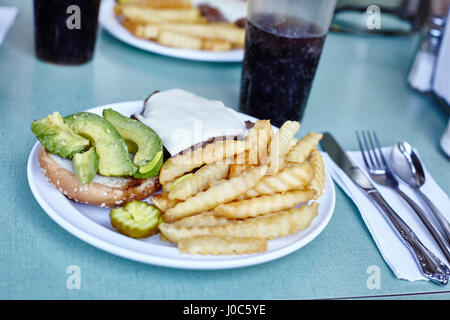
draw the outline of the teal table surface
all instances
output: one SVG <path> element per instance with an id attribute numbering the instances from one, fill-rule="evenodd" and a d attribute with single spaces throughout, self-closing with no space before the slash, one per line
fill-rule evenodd
<path id="1" fill-rule="evenodd" d="M 124 259 L 93 247 L 63 230 L 42 210 L 32 195 L 27 182 L 26 165 L 29 153 L 36 140 L 29 129 L 32 121 L 56 110 L 66 114 L 109 103 L 143 99 L 152 91 L 179 87 L 210 98 L 218 99 L 233 107 L 238 103 L 241 65 L 194 62 L 170 58 L 142 51 L 118 41 L 104 30 L 100 31 L 94 60 L 82 66 L 74 67 L 57 66 L 38 61 L 34 54 L 32 0 L 2 0 L 1 4 L 18 6 L 21 12 L 0 48 L 0 108 L 3 120 L 0 126 L 0 174 L 2 178 L 0 186 L 1 219 L 0 228 L 0 298 L 5 299 L 286 299 L 353 298 L 450 299 L 450 288 L 423 281 L 411 282 L 396 279 L 382 258 L 352 201 L 338 188 L 334 215 L 326 229 L 311 243 L 299 250 L 278 260 L 255 266 L 221 271 L 191 271 L 152 266 Z M 419 150 L 428 170 L 447 193 L 450 189 L 450 162 L 439 150 L 438 142 L 448 122 L 448 114 L 429 97 L 418 94 L 408 87 L 406 79 L 418 42 L 418 37 L 368 37 L 352 35 L 329 34 L 302 125 L 301 134 L 310 131 L 331 131 L 348 151 L 357 149 L 354 132 L 357 128 L 378 130 L 382 144 L 389 145 L 401 140 L 408 140 Z M 66 283 L 69 277 L 68 266 L 80 267 L 81 285 L 80 289 L 69 289 Z M 380 286 L 374 289 L 367 285 L 369 266 L 378 266 L 380 271 Z"/>

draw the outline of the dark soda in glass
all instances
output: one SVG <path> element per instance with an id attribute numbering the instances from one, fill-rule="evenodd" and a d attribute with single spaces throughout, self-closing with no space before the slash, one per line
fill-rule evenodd
<path id="1" fill-rule="evenodd" d="M 309 94 L 319 61 L 326 35 L 321 33 L 314 25 L 303 22 L 297 18 L 278 17 L 277 15 L 265 14 L 247 21 L 245 55 L 242 67 L 240 102 L 240 111 L 261 119 L 270 119 L 273 125 L 280 126 L 287 120 L 301 120 L 303 115 Z"/>
<path id="2" fill-rule="evenodd" d="M 98 17 L 100 0 L 34 0 L 35 47 L 37 57 L 42 60 L 53 63 L 75 65 L 84 63 L 92 59 L 94 53 L 98 26 Z"/>

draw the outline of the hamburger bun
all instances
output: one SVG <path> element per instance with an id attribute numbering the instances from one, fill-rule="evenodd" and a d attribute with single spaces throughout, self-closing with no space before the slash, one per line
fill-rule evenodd
<path id="1" fill-rule="evenodd" d="M 114 177 L 104 177 L 103 183 L 96 179 L 85 185 L 81 185 L 79 180 L 74 173 L 56 160 L 56 156 L 52 155 L 41 145 L 38 154 L 38 159 L 42 170 L 47 179 L 51 183 L 63 194 L 67 197 L 77 202 L 103 207 L 112 207 L 121 206 L 132 200 L 142 200 L 147 198 L 160 189 L 159 181 L 157 176 L 146 179 L 137 179 L 130 177 L 125 178 L 123 177 L 118 178 Z M 108 184 L 108 179 L 112 182 Z"/>

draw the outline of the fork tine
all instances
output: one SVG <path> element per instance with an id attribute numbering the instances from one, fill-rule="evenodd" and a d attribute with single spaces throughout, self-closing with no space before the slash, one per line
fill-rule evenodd
<path id="1" fill-rule="evenodd" d="M 378 149 L 378 151 L 380 154 L 382 160 L 385 167 L 388 168 L 388 165 L 386 160 L 383 154 L 381 146 L 377 136 L 375 132 L 373 132 L 373 136 Z"/>
<path id="2" fill-rule="evenodd" d="M 382 168 L 381 160 L 380 160 L 378 155 L 376 151 L 377 149 L 374 144 L 373 141 L 371 133 L 368 131 L 367 133 L 368 139 L 372 153 L 378 168 Z M 372 134 L 376 133 L 372 131 Z"/>
<path id="3" fill-rule="evenodd" d="M 360 149 L 363 159 L 364 162 L 367 168 L 370 168 L 365 152 L 365 150 L 363 146 L 361 137 L 360 136 L 360 132 L 358 131 L 356 131 L 357 140 L 359 145 Z"/>
<path id="4" fill-rule="evenodd" d="M 367 133 L 364 131 L 362 131 L 362 136 L 365 147 L 365 148 L 367 151 L 368 156 L 369 160 L 370 163 L 372 168 L 375 168 L 376 166 L 372 156 L 371 149 L 368 143 L 367 137 Z"/>

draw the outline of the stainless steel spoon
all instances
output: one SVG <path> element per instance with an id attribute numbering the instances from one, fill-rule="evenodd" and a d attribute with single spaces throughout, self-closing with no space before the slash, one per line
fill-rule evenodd
<path id="1" fill-rule="evenodd" d="M 420 196 L 431 211 L 440 225 L 445 235 L 447 242 L 450 243 L 450 225 L 446 218 L 434 204 L 420 189 L 425 182 L 425 175 L 421 161 L 409 143 L 405 142 L 399 142 L 392 148 L 391 157 L 391 165 L 395 173 L 407 184 L 416 191 L 416 193 Z"/>

